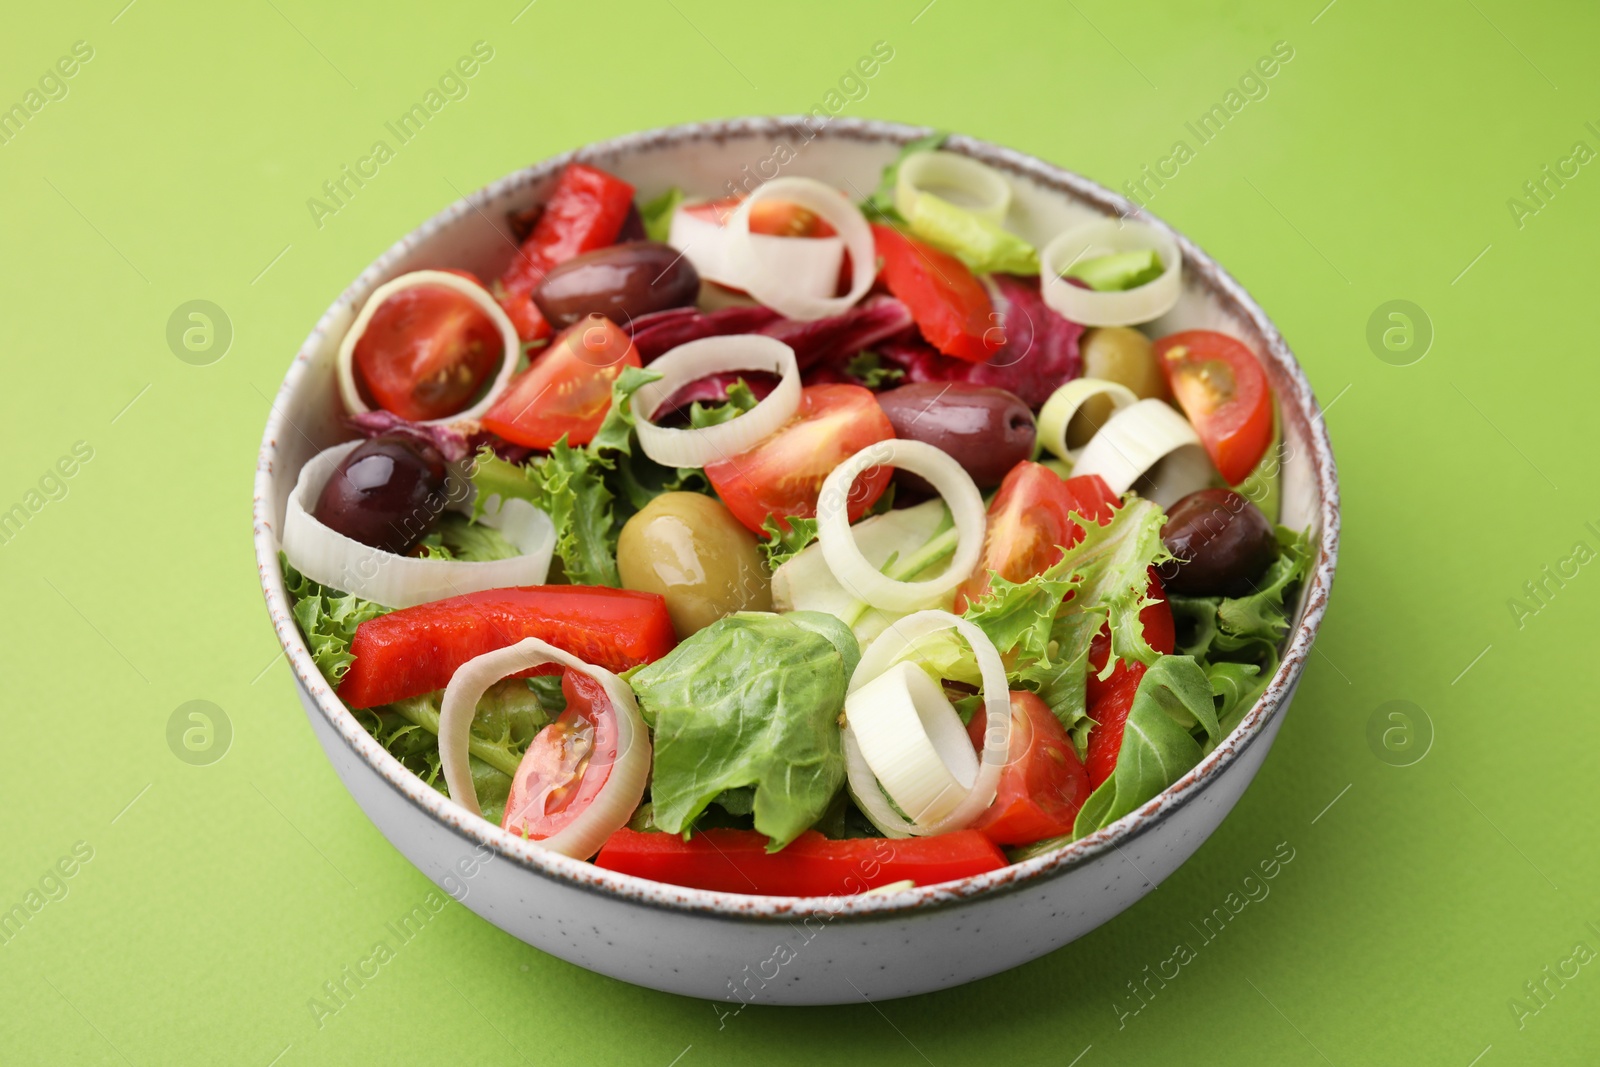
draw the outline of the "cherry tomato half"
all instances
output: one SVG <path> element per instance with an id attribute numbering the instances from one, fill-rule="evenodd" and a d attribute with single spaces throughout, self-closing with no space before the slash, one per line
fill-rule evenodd
<path id="1" fill-rule="evenodd" d="M 745 453 L 705 465 L 705 472 L 719 497 L 741 523 L 759 534 L 768 515 L 780 521 L 790 517 L 815 517 L 821 484 L 836 466 L 868 445 L 895 437 L 892 426 L 871 391 L 856 385 L 826 384 L 805 387 L 794 419 Z M 858 520 L 881 496 L 893 471 L 888 467 L 871 467 L 858 477 L 851 489 L 847 511 L 851 522 Z"/>
<path id="2" fill-rule="evenodd" d="M 442 418 L 466 409 L 499 367 L 505 344 L 494 322 L 469 297 L 443 286 L 422 286 L 405 289 L 390 296 L 377 308 L 352 353 L 357 385 L 374 405 L 413 422 Z M 475 282 L 479 280 L 464 271 L 450 271 Z"/>
<path id="3" fill-rule="evenodd" d="M 575 820 L 592 802 L 606 782 L 618 755 L 619 736 L 615 711 L 600 684 L 589 676 L 569 669 L 562 674 L 562 689 L 568 705 L 556 721 L 543 728 L 531 741 L 518 766 L 506 804 L 502 828 L 537 841 L 554 835 Z"/>
<path id="4" fill-rule="evenodd" d="M 1242 482 L 1261 459 L 1270 442 L 1273 421 L 1272 394 L 1264 370 L 1253 352 L 1242 341 L 1214 331 L 1192 330 L 1163 337 L 1154 346 L 1162 370 L 1175 397 L 1194 426 L 1219 473 L 1232 486 Z"/>
<path id="5" fill-rule="evenodd" d="M 1000 846 L 1020 846 L 1071 833 L 1076 816 L 1090 792 L 1089 777 L 1063 725 L 1038 696 L 1028 691 L 1010 692 L 1012 723 L 1008 759 L 1002 770 L 995 802 L 967 828 L 979 831 Z M 986 716 L 980 711 L 968 726 L 969 737 L 977 750 L 983 750 Z"/>
<path id="6" fill-rule="evenodd" d="M 587 444 L 599 429 L 609 409 L 612 386 L 624 366 L 641 366 L 640 358 L 629 337 L 608 319 L 595 314 L 567 329 L 512 382 L 481 420 L 484 427 L 507 441 L 534 448 L 549 449 L 565 434 L 570 445 Z"/>
<path id="7" fill-rule="evenodd" d="M 954 609 L 959 613 L 989 591 L 993 572 L 1012 582 L 1021 582 L 1038 574 L 1061 560 L 1064 549 L 1082 540 L 1083 530 L 1068 517 L 1075 512 L 1104 524 L 1120 501 L 1099 475 L 1086 475 L 1064 480 L 1042 464 L 1026 461 L 1017 464 L 1007 475 L 989 507 L 984 549 L 976 570 L 958 589 Z"/>
<path id="8" fill-rule="evenodd" d="M 750 233 L 774 236 L 817 238 L 834 236 L 836 232 L 828 222 L 810 210 L 790 202 L 772 199 L 761 199 L 752 206 L 749 219 Z M 683 207 L 685 213 L 724 225 L 743 200 L 739 197 L 730 197 Z"/>

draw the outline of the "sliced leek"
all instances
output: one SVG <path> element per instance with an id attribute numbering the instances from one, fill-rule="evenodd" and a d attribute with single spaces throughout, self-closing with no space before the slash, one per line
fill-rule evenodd
<path id="1" fill-rule="evenodd" d="M 1113 413 L 1129 407 L 1140 398 L 1123 384 L 1103 379 L 1080 378 L 1065 383 L 1052 394 L 1040 410 L 1038 421 L 1038 441 L 1049 452 L 1059 458 L 1075 464 L 1084 450 L 1070 448 L 1067 443 L 1067 432 L 1073 418 L 1085 403 L 1096 397 L 1105 396 L 1111 401 Z"/>
<path id="2" fill-rule="evenodd" d="M 1141 495 L 1165 508 L 1192 491 L 1209 486 L 1216 476 L 1197 433 L 1183 416 L 1159 399 L 1143 399 L 1116 412 L 1084 448 L 1073 466 L 1074 475 L 1098 474 L 1118 496 L 1136 487 Z"/>

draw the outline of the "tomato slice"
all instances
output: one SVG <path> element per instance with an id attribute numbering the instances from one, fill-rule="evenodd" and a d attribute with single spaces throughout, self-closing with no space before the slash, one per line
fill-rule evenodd
<path id="1" fill-rule="evenodd" d="M 1155 352 L 1169 386 L 1196 430 L 1216 469 L 1231 486 L 1241 483 L 1258 464 L 1271 441 L 1273 418 L 1271 389 L 1259 360 L 1243 342 L 1224 334 L 1205 330 L 1192 330 L 1170 335 L 1155 342 Z"/>
<path id="2" fill-rule="evenodd" d="M 960 260 L 884 225 L 871 225 L 877 253 L 882 262 L 882 278 L 891 293 L 908 307 L 923 337 L 940 352 L 973 363 L 984 363 L 1004 346 L 1005 336 L 986 288 Z"/>
<path id="3" fill-rule="evenodd" d="M 613 384 L 625 366 L 641 367 L 640 358 L 628 335 L 604 316 L 593 315 L 565 330 L 531 366 L 516 377 L 481 420 L 484 428 L 513 443 L 547 450 L 565 435 L 570 445 L 586 445 L 598 431 L 609 409 Z"/>
<path id="4" fill-rule="evenodd" d="M 1088 736 L 1085 762 L 1091 788 L 1096 788 L 1111 775 L 1120 752 L 1127 717 L 1137 690 L 1148 667 L 1141 663 L 1118 662 L 1110 676 L 1103 681 L 1098 678 L 1110 655 L 1110 637 L 1108 628 L 1102 628 L 1091 643 L 1086 691 L 1087 713 L 1095 723 Z M 1175 622 L 1158 576 L 1152 567 L 1147 595 L 1156 601 L 1140 612 L 1144 638 L 1157 651 L 1164 655 L 1172 654 L 1175 647 Z"/>
<path id="5" fill-rule="evenodd" d="M 503 829 L 539 841 L 559 833 L 592 803 L 608 779 L 619 752 L 619 735 L 615 710 L 601 685 L 594 678 L 577 671 L 565 670 L 561 681 L 567 704 L 562 714 L 533 737 L 514 775 L 502 822 Z"/>
<path id="6" fill-rule="evenodd" d="M 837 232 L 828 222 L 810 210 L 790 202 L 773 199 L 761 199 L 752 206 L 749 218 L 750 233 L 774 236 L 817 238 L 834 236 Z M 722 226 L 743 201 L 742 197 L 730 197 L 686 206 L 680 209 L 687 214 L 708 220 Z"/>
<path id="7" fill-rule="evenodd" d="M 353 351 L 353 367 L 358 385 L 370 402 L 407 420 L 421 421 L 446 417 L 467 408 L 500 366 L 505 341 L 492 320 L 467 296 L 442 286 L 417 286 L 392 294 L 377 308 Z M 477 277 L 463 271 L 449 271 L 479 284 Z"/>
<path id="8" fill-rule="evenodd" d="M 1075 512 L 1104 524 L 1121 501 L 1097 474 L 1064 479 L 1039 463 L 1022 461 L 1007 474 L 989 507 L 984 549 L 977 569 L 958 589 L 954 608 L 958 614 L 989 591 L 994 573 L 1012 582 L 1022 582 L 1060 561 L 1064 548 L 1077 544 L 1084 532 L 1069 516 Z"/>
<path id="9" fill-rule="evenodd" d="M 930 837 L 902 839 L 866 838 L 831 840 L 811 829 L 803 833 L 781 851 L 768 854 L 766 836 L 753 830 L 711 829 L 698 831 L 687 841 L 675 834 L 623 829 L 611 835 L 594 860 L 596 866 L 669 884 L 731 893 L 800 896 L 847 895 L 908 879 L 920 886 L 950 881 L 1000 869 L 1007 864 L 1004 856 L 992 841 L 975 831 L 965 830 Z"/>
<path id="10" fill-rule="evenodd" d="M 853 384 L 824 384 L 804 387 L 798 412 L 790 422 L 746 452 L 708 464 L 704 471 L 722 501 L 740 522 L 758 534 L 769 515 L 781 522 L 789 517 L 814 517 L 822 481 L 843 461 L 870 444 L 895 437 L 893 427 L 871 391 Z M 893 471 L 888 467 L 871 467 L 858 478 L 851 490 L 848 511 L 850 521 L 857 521 L 881 496 Z"/>
<path id="11" fill-rule="evenodd" d="M 1088 775 L 1063 725 L 1037 695 L 1026 691 L 1010 692 L 1012 730 L 1007 762 L 1002 770 L 995 802 L 967 828 L 981 832 L 998 846 L 1020 846 L 1071 833 L 1078 812 L 1091 791 Z M 987 718 L 980 710 L 967 729 L 975 748 L 982 752 Z"/>
<path id="12" fill-rule="evenodd" d="M 352 708 L 372 707 L 445 688 L 456 669 L 472 658 L 534 636 L 595 665 L 617 672 L 661 658 L 677 643 L 664 598 L 657 594 L 591 586 L 522 586 L 483 591 L 397 610 L 361 623 L 350 645 L 354 659 L 338 688 L 338 695 Z"/>

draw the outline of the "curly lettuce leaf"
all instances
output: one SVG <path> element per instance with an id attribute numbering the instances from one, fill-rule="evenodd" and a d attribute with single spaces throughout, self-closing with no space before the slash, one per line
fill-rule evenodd
<path id="1" fill-rule="evenodd" d="M 770 515 L 763 522 L 762 531 L 767 537 L 760 543 L 769 571 L 773 571 L 807 548 L 818 538 L 818 519 L 789 516 L 781 522 Z"/>
<path id="2" fill-rule="evenodd" d="M 1313 552 L 1309 530 L 1297 533 L 1280 525 L 1276 531 L 1280 554 L 1259 581 L 1255 592 L 1242 597 L 1195 597 L 1172 594 L 1168 595 L 1176 626 L 1178 653 L 1196 658 L 1207 675 L 1220 704 L 1218 714 L 1226 736 L 1255 703 L 1279 666 L 1279 647 L 1290 626 L 1285 603 L 1308 571 Z"/>
<path id="3" fill-rule="evenodd" d="M 446 512 L 440 515 L 435 530 L 422 539 L 420 546 L 422 558 L 445 560 L 478 561 L 490 561 L 513 558 L 522 553 L 497 529 L 475 521 L 457 512 Z"/>
<path id="4" fill-rule="evenodd" d="M 708 404 L 697 401 L 692 403 L 689 414 L 690 427 L 698 429 L 725 423 L 756 407 L 758 400 L 744 379 L 737 379 L 725 387 L 726 402 Z"/>
<path id="5" fill-rule="evenodd" d="M 388 612 L 388 608 L 322 585 L 305 577 L 289 564 L 286 555 L 279 553 L 287 592 L 293 602 L 293 614 L 305 638 L 315 664 L 331 686 L 337 686 L 353 661 L 350 644 L 360 623 Z"/>
<path id="6" fill-rule="evenodd" d="M 1007 661 L 1012 684 L 1037 692 L 1069 731 L 1079 726 L 1087 711 L 1085 694 L 1090 643 L 1103 626 L 1110 626 L 1111 652 L 1100 678 L 1108 677 L 1118 661 L 1154 664 L 1161 654 L 1146 641 L 1138 614 L 1150 604 L 1148 569 L 1170 558 L 1159 536 L 1166 514 L 1155 504 L 1131 495 L 1105 525 L 1079 518 L 1086 534 L 1078 544 L 1066 550 L 1060 562 L 1020 584 L 995 576 L 989 593 L 967 609 L 966 615 L 987 634 Z"/>
<path id="7" fill-rule="evenodd" d="M 769 837 L 768 851 L 778 851 L 822 817 L 844 782 L 844 767 L 837 722 L 850 672 L 859 654 L 853 635 L 837 619 L 815 613 L 739 613 L 723 618 L 685 640 L 665 657 L 630 674 L 643 716 L 653 730 L 654 758 L 651 776 L 652 824 L 667 832 L 688 833 L 709 804 L 737 789 L 754 787 L 751 805 L 755 828 Z"/>
<path id="8" fill-rule="evenodd" d="M 858 353 L 845 364 L 844 373 L 868 389 L 877 390 L 900 382 L 905 376 L 905 371 L 901 368 L 886 364 L 880 354 L 867 350 Z"/>

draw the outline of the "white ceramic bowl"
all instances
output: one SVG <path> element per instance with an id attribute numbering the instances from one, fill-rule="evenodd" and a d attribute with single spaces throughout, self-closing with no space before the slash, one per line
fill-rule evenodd
<path id="1" fill-rule="evenodd" d="M 802 118 L 734 120 L 674 127 L 603 142 L 519 171 L 439 213 L 393 246 L 356 279 L 320 319 L 285 376 L 265 431 L 255 480 L 254 540 L 263 593 L 314 731 L 353 798 L 394 846 L 453 897 L 516 938 L 585 968 L 656 989 L 737 1003 L 812 1004 L 892 998 L 948 987 L 1016 966 L 1077 938 L 1130 906 L 1186 860 L 1227 815 L 1260 767 L 1281 725 L 1324 611 L 1334 571 L 1339 523 L 1336 471 L 1325 428 L 1308 382 L 1273 324 L 1237 283 L 1181 234 L 1186 291 L 1175 309 L 1152 327 L 1155 334 L 1193 327 L 1219 328 L 1248 342 L 1265 362 L 1283 414 L 1283 522 L 1314 529 L 1317 550 L 1281 666 L 1261 700 L 1226 741 L 1168 791 L 1106 829 L 1047 856 L 963 881 L 864 898 L 792 898 L 734 895 L 658 884 L 548 853 L 465 811 L 405 770 L 359 725 L 319 674 L 293 621 L 277 561 L 285 502 L 300 467 L 314 452 L 345 438 L 333 369 L 338 341 L 370 291 L 394 275 L 425 267 L 463 267 L 494 277 L 512 255 L 505 213 L 536 203 L 568 160 L 584 160 L 619 174 L 649 197 L 674 184 L 699 195 L 721 195 L 756 176 L 811 175 L 864 197 L 901 144 L 928 131 L 911 126 L 837 119 L 812 134 Z M 956 136 L 946 147 L 1000 168 L 1016 187 L 1008 225 L 1041 244 L 1073 223 L 1134 210 L 1127 202 L 1081 177 L 1020 153 Z"/>

